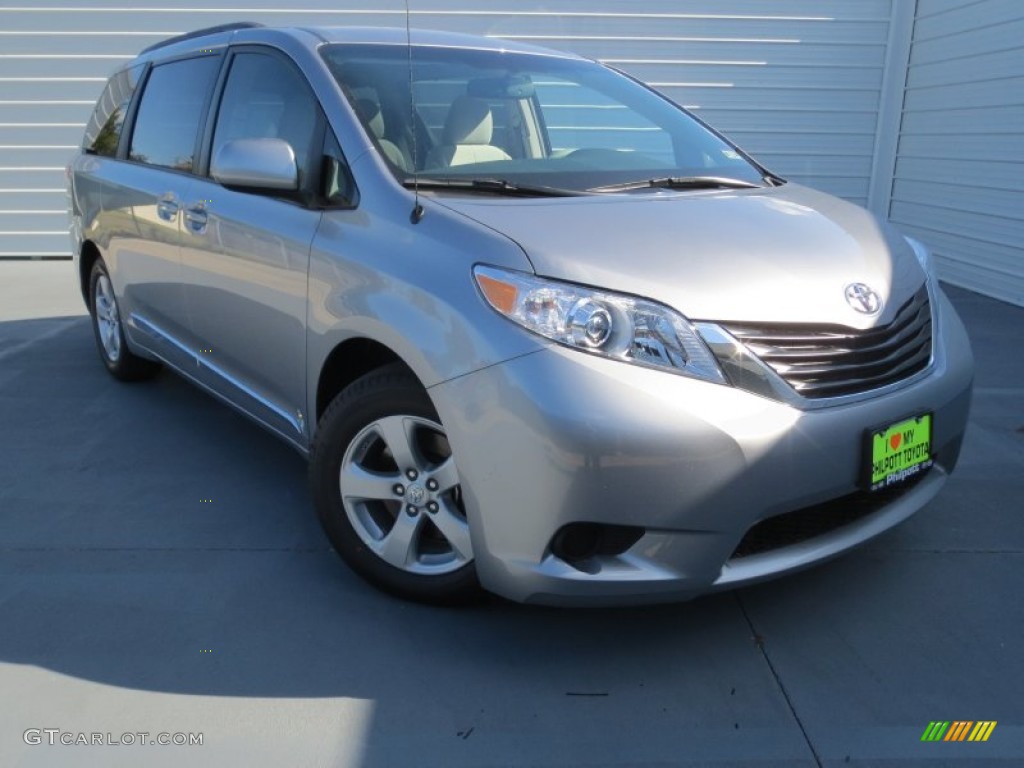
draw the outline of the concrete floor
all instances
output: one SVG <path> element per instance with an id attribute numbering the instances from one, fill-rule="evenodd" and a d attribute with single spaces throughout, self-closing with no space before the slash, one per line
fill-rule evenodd
<path id="1" fill-rule="evenodd" d="M 438 610 L 395 601 L 366 587 L 330 552 L 308 505 L 304 462 L 297 454 L 171 374 L 144 385 L 118 385 L 100 366 L 67 263 L 0 263 L 0 765 L 7 766 L 542 766 L 869 766 L 1024 765 L 1024 505 L 1023 310 L 956 289 L 948 289 L 971 331 L 979 366 L 974 410 L 960 468 L 939 498 L 907 524 L 832 564 L 759 587 L 657 609 L 571 611 L 521 607 L 495 600 L 472 610 Z M 203 746 L 71 746 L 24 743 L 23 732 L 32 728 L 107 734 L 202 732 Z M 931 720 L 997 720 L 987 743 L 921 743 L 920 736 Z"/>

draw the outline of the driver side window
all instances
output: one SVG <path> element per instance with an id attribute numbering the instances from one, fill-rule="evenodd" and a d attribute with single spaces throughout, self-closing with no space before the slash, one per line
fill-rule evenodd
<path id="1" fill-rule="evenodd" d="M 223 145 L 232 140 L 258 138 L 278 138 L 287 141 L 295 152 L 299 173 L 300 188 L 304 188 L 308 177 L 311 154 L 319 116 L 319 106 L 315 96 L 299 72 L 292 66 L 275 55 L 247 52 L 234 55 L 221 101 L 213 141 L 213 158 Z"/>

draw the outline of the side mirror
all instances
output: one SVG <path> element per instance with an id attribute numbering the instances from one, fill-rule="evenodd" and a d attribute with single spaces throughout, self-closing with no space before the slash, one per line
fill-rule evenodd
<path id="1" fill-rule="evenodd" d="M 212 159 L 210 173 L 214 180 L 227 187 L 234 187 L 257 192 L 295 192 L 298 188 L 298 169 L 294 151 L 288 142 L 278 138 L 234 139 L 221 146 Z"/>

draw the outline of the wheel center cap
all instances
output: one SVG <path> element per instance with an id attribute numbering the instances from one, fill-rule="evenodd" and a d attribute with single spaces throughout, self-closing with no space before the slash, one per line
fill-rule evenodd
<path id="1" fill-rule="evenodd" d="M 418 505 L 426 501 L 427 493 L 424 487 L 418 484 L 414 484 L 407 487 L 406 497 L 410 503 Z"/>

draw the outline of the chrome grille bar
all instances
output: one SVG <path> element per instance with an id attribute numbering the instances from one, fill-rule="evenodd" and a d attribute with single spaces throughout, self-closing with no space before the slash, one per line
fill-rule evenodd
<path id="1" fill-rule="evenodd" d="M 889 325 L 862 331 L 854 331 L 839 325 L 773 324 L 722 324 L 724 328 L 753 354 L 769 366 L 803 397 L 818 398 L 856 394 L 897 382 L 927 367 L 931 357 L 932 341 L 931 309 L 926 285 L 902 305 Z"/>

